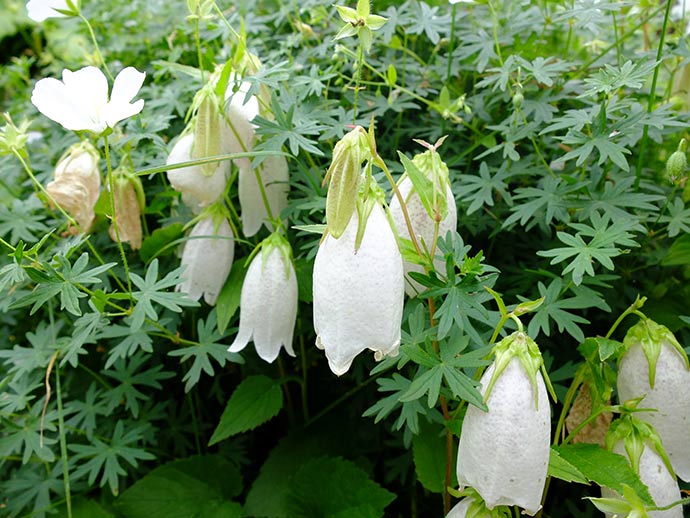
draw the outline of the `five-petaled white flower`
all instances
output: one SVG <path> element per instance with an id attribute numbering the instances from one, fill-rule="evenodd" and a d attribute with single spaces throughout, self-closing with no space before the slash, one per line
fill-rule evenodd
<path id="1" fill-rule="evenodd" d="M 74 72 L 63 69 L 62 81 L 52 78 L 45 78 L 38 81 L 34 88 L 31 100 L 41 113 L 60 124 L 67 129 L 76 131 L 87 130 L 99 134 L 112 127 L 120 121 L 138 113 L 143 109 L 144 100 L 130 101 L 136 96 L 144 81 L 145 74 L 132 67 L 124 68 L 115 79 L 110 98 L 108 98 L 108 81 L 104 74 L 96 67 L 88 66 Z"/>
<path id="2" fill-rule="evenodd" d="M 31 19 L 37 22 L 42 22 L 48 18 L 57 17 L 65 17 L 66 15 L 58 11 L 73 11 L 71 9 L 65 0 L 29 0 L 26 5 L 27 13 Z"/>

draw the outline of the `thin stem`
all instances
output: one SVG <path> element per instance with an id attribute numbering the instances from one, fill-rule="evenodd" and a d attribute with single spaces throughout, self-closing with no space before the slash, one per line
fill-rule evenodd
<path id="1" fill-rule="evenodd" d="M 658 45 L 655 65 L 648 100 L 647 113 L 650 114 L 653 110 L 657 83 L 662 59 L 663 49 L 671 7 L 671 0 L 667 0 L 663 23 Z M 643 128 L 643 132 L 640 145 L 640 150 L 636 170 L 634 188 L 637 192 L 641 181 L 642 164 L 645 156 L 645 151 L 648 139 L 648 131 L 649 127 L 646 122 Z"/>
<path id="2" fill-rule="evenodd" d="M 119 226 L 117 220 L 117 214 L 114 189 L 114 179 L 110 157 L 109 144 L 107 135 L 102 136 L 104 140 L 106 167 L 107 165 L 107 178 L 109 190 L 109 200 L 111 208 L 112 225 L 115 232 L 117 245 L 123 262 L 127 285 L 127 291 L 131 296 L 132 288 L 128 264 L 119 231 Z"/>
<path id="3" fill-rule="evenodd" d="M 195 40 L 197 52 L 198 66 L 200 71 L 202 84 L 205 82 L 204 73 L 203 59 L 202 52 L 200 34 L 200 16 L 198 4 L 197 5 L 197 11 L 195 19 Z"/>
<path id="4" fill-rule="evenodd" d="M 584 374 L 587 367 L 584 363 L 578 370 L 575 375 L 572 383 L 566 395 L 554 435 L 553 441 L 553 445 L 559 444 L 559 439 L 564 426 L 566 417 L 574 399 L 578 388 L 580 387 L 584 379 Z"/>
<path id="5" fill-rule="evenodd" d="M 501 66 L 504 64 L 502 57 L 500 44 L 498 36 L 498 27 L 499 23 L 497 15 L 491 0 L 488 3 L 491 13 L 492 18 L 493 34 L 494 43 L 497 57 Z"/>
<path id="6" fill-rule="evenodd" d="M 98 64 L 102 65 L 105 72 L 111 82 L 115 80 L 114 79 L 103 57 L 93 29 L 90 23 L 86 17 L 79 11 L 78 17 L 83 21 L 86 26 L 90 36 L 92 42 L 94 46 L 94 50 L 100 63 Z"/>
<path id="7" fill-rule="evenodd" d="M 55 365 L 55 370 L 56 390 L 58 414 L 59 440 L 63 471 L 63 476 L 67 513 L 67 518 L 72 518 L 71 492 L 67 450 L 63 408 L 60 377 L 59 374 L 59 365 Z"/>
<path id="8" fill-rule="evenodd" d="M 605 336 L 606 339 L 610 338 L 610 337 L 621 322 L 630 314 L 640 314 L 639 309 L 643 306 L 646 301 L 646 297 L 638 297 L 617 319 L 613 324 Z"/>
<path id="9" fill-rule="evenodd" d="M 355 89 L 354 96 L 353 119 L 353 124 L 356 124 L 357 118 L 357 113 L 359 94 L 360 85 L 361 77 L 361 71 L 364 65 L 364 53 L 362 45 L 360 43 L 358 50 L 357 63 L 357 67 L 355 73 Z"/>

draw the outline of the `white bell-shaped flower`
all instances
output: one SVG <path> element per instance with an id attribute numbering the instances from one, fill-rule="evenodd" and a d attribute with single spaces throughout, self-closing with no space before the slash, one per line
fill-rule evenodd
<path id="1" fill-rule="evenodd" d="M 355 248 L 359 220 L 358 211 L 354 212 L 343 234 L 337 240 L 328 234 L 320 244 L 315 260 L 313 275 L 313 300 L 314 325 L 317 335 L 316 346 L 324 350 L 331 369 L 337 376 L 346 373 L 356 355 L 367 349 L 375 351 L 377 357 L 397 354 L 400 342 L 404 289 L 403 264 L 395 236 L 381 206 L 375 202 L 368 218 L 359 249 Z"/>
<path id="2" fill-rule="evenodd" d="M 289 174 L 287 161 L 283 155 L 273 155 L 266 158 L 257 169 L 240 167 L 238 187 L 239 200 L 241 209 L 242 230 L 245 236 L 250 237 L 256 234 L 264 223 L 269 230 L 273 230 L 257 178 L 257 172 L 261 179 L 271 213 L 274 218 L 279 218 L 281 212 L 287 207 L 289 186 Z"/>
<path id="3" fill-rule="evenodd" d="M 405 203 L 410 220 L 411 225 L 418 243 L 431 251 L 435 233 L 435 221 L 430 217 L 422 203 L 418 193 L 413 188 L 413 184 L 408 176 L 398 185 L 398 189 Z M 445 237 L 448 232 L 455 232 L 457 225 L 457 211 L 453 193 L 449 184 L 446 184 L 446 197 L 447 213 L 443 220 L 439 221 L 438 234 L 439 239 Z M 400 237 L 411 240 L 410 232 L 405 220 L 400 202 L 397 196 L 393 196 L 390 205 L 390 213 Z M 408 276 L 409 272 L 424 273 L 424 268 L 420 265 L 405 261 L 404 266 L 406 283 L 405 290 L 408 296 L 413 296 L 426 289 L 421 284 L 413 280 Z M 445 276 L 445 264 L 442 258 L 437 256 L 434 260 L 434 268 Z"/>
<path id="4" fill-rule="evenodd" d="M 524 509 L 525 514 L 534 515 L 540 508 L 549 463 L 550 445 L 550 407 L 544 381 L 539 368 L 542 359 L 535 344 L 522 332 L 518 331 L 500 342 L 495 350 L 503 346 L 515 346 L 517 354 L 504 356 L 496 355 L 496 359 L 487 369 L 480 381 L 488 412 L 469 405 L 464 419 L 458 448 L 457 467 L 458 482 L 462 486 L 471 486 L 480 494 L 489 510 L 499 505 L 516 505 Z M 525 367 L 524 353 L 519 352 L 523 345 L 532 348 L 532 343 L 536 353 L 529 351 L 532 364 L 529 369 Z M 499 371 L 494 375 L 498 365 Z"/>
<path id="5" fill-rule="evenodd" d="M 259 114 L 260 110 L 259 102 L 256 96 L 252 95 L 245 101 L 247 93 L 251 86 L 249 82 L 240 80 L 237 76 L 232 74 L 225 95 L 225 117 L 221 129 L 221 140 L 223 149 L 227 153 L 234 153 L 251 152 L 254 146 L 255 128 L 251 121 Z M 239 168 L 249 170 L 251 158 L 239 158 L 234 160 Z"/>
<path id="6" fill-rule="evenodd" d="M 177 290 L 188 294 L 191 299 L 197 300 L 203 295 L 205 301 L 210 305 L 214 305 L 231 269 L 234 256 L 234 236 L 227 219 L 223 216 L 212 214 L 198 221 L 193 228 L 184 246 L 181 262 L 185 269 L 182 275 L 183 282 L 177 286 Z"/>
<path id="7" fill-rule="evenodd" d="M 46 186 L 46 190 L 52 198 L 56 202 L 75 219 L 81 232 L 89 232 L 95 217 L 94 208 L 100 194 L 101 179 L 98 164 L 100 158 L 95 148 L 89 143 L 85 141 L 72 146 L 59 161 L 54 172 L 54 179 Z"/>
<path id="8" fill-rule="evenodd" d="M 639 460 L 639 478 L 648 487 L 650 495 L 657 506 L 666 506 L 682 498 L 676 478 L 670 473 L 663 460 L 651 447 L 645 445 Z M 649 518 L 683 518 L 682 506 L 676 506 L 664 511 L 648 511 Z M 629 459 L 622 441 L 618 441 L 612 451 Z M 603 498 L 621 498 L 616 492 L 603 486 L 601 492 Z M 615 518 L 613 513 L 604 513 L 609 518 Z"/>
<path id="9" fill-rule="evenodd" d="M 257 353 L 264 361 L 272 363 L 278 356 L 282 346 L 290 356 L 295 356 L 292 342 L 297 310 L 298 289 L 294 267 L 290 258 L 289 245 L 281 238 L 282 243 L 275 243 L 276 237 L 272 236 L 264 243 L 262 251 L 255 256 L 248 269 L 242 287 L 240 303 L 240 324 L 238 333 L 233 343 L 228 350 L 232 352 L 238 352 L 244 349 L 250 340 L 254 342 Z"/>
<path id="10" fill-rule="evenodd" d="M 629 330 L 624 341 L 625 353 L 621 356 L 617 381 L 618 396 L 621 402 L 645 396 L 639 404 L 640 408 L 653 408 L 657 411 L 637 412 L 636 417 L 652 425 L 661 438 L 664 448 L 677 475 L 684 481 L 690 481 L 690 390 L 690 374 L 687 357 L 679 343 L 668 329 L 648 319 L 641 321 Z"/>
<path id="11" fill-rule="evenodd" d="M 166 175 L 174 189 L 181 193 L 183 202 L 191 208 L 195 213 L 218 200 L 225 191 L 228 180 L 229 170 L 229 161 L 218 162 L 214 172 L 209 176 L 204 174 L 200 166 L 191 166 L 168 170 Z M 169 155 L 165 165 L 170 165 L 193 160 L 192 154 L 194 137 L 193 133 L 187 133 L 176 142 Z"/>
<path id="12" fill-rule="evenodd" d="M 140 99 L 132 103 L 132 99 L 138 94 L 146 75 L 132 67 L 125 67 L 115 79 L 111 93 L 108 97 L 108 79 L 97 67 L 88 66 L 74 72 L 64 69 L 62 75 L 62 81 L 52 78 L 45 78 L 38 81 L 33 89 L 31 101 L 41 113 L 69 130 L 79 131 L 86 130 L 99 134 L 108 128 L 112 128 L 120 121 L 139 113 L 143 109 L 144 100 Z"/>

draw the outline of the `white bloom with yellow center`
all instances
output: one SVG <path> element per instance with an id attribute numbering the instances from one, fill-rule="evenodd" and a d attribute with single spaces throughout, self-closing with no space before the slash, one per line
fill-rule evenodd
<path id="1" fill-rule="evenodd" d="M 359 218 L 356 210 L 338 240 L 329 235 L 320 244 L 314 264 L 313 279 L 313 298 L 314 326 L 317 334 L 316 345 L 325 351 L 331 370 L 339 376 L 347 372 L 355 356 L 366 349 L 375 350 L 377 359 L 384 355 L 396 356 L 400 343 L 402 314 L 404 294 L 404 281 L 402 259 L 394 234 L 381 206 L 377 202 L 370 213 L 359 249 L 355 250 L 355 244 Z"/>
<path id="2" fill-rule="evenodd" d="M 62 81 L 52 78 L 44 78 L 37 82 L 32 93 L 31 101 L 41 113 L 69 130 L 80 131 L 91 131 L 99 135 L 108 128 L 112 128 L 119 122 L 140 112 L 144 105 L 144 100 L 140 99 L 133 103 L 131 101 L 138 94 L 146 75 L 132 67 L 124 68 L 115 79 L 110 97 L 108 97 L 108 79 L 97 67 L 88 66 L 76 71 L 63 70 Z"/>

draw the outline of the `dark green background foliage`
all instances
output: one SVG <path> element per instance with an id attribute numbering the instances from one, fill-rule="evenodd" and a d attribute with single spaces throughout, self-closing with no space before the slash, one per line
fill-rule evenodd
<path id="1" fill-rule="evenodd" d="M 300 290 L 294 346 L 298 356 L 267 365 L 249 347 L 239 355 L 226 352 L 237 330 L 239 294 L 246 258 L 266 233 L 236 243 L 235 266 L 217 307 L 197 305 L 171 289 L 179 280 L 177 252 L 189 214 L 182 213 L 164 174 L 142 175 L 146 200 L 144 243 L 141 252 L 126 251 L 134 285 L 128 293 L 117 245 L 109 240 L 104 210 L 90 236 L 68 236 L 66 222 L 41 196 L 14 155 L 0 156 L 0 351 L 0 516 L 66 516 L 67 477 L 73 517 L 217 517 L 262 516 L 319 517 L 442 516 L 446 466 L 445 429 L 459 435 L 465 402 L 482 405 L 474 379 L 501 314 L 485 286 L 500 292 L 507 305 L 544 297 L 543 305 L 523 318 L 527 331 L 539 344 L 561 402 L 582 359 L 577 346 L 587 338 L 602 335 L 639 294 L 648 297 L 644 313 L 671 328 L 685 345 L 689 341 L 690 215 L 682 182 L 674 186 L 665 175 L 665 161 L 687 135 L 690 52 L 684 26 L 674 14 L 664 26 L 665 2 L 524 1 L 496 0 L 476 4 L 435 1 L 374 1 L 371 12 L 387 17 L 365 59 L 355 111 L 356 39 L 332 40 L 342 25 L 330 0 L 217 1 L 227 24 L 212 7 L 200 21 L 200 55 L 186 2 L 168 0 L 107 2 L 84 0 L 82 10 L 93 26 L 106 62 L 115 70 L 132 65 L 148 74 L 139 96 L 147 102 L 142 113 L 121 123 L 111 139 L 115 161 L 127 149 L 137 170 L 163 165 L 200 83 L 197 67 L 210 71 L 234 53 L 230 27 L 246 30 L 248 48 L 263 61 L 256 79 L 271 88 L 274 120 L 258 120 L 259 149 L 289 152 L 291 193 L 286 212 Z M 411 156 L 424 150 L 413 139 L 434 142 L 447 135 L 439 153 L 448 166 L 458 209 L 458 237 L 438 243 L 448 269 L 417 278 L 430 289 L 426 298 L 406 300 L 400 356 L 376 364 L 369 353 L 359 355 L 348 374 L 336 379 L 315 343 L 311 314 L 311 273 L 319 237 L 293 227 L 323 223 L 326 190 L 321 184 L 335 143 L 353 123 L 368 127 L 373 117 L 379 153 L 396 175 L 402 171 L 396 151 Z M 23 1 L 0 0 L 0 108 L 17 122 L 31 119 L 28 158 L 38 180 L 46 186 L 59 157 L 78 137 L 39 114 L 29 100 L 34 81 L 95 62 L 89 36 L 79 19 L 52 19 L 38 25 L 26 18 Z M 602 473 L 572 466 L 601 452 L 563 449 L 554 470 L 551 484 L 543 516 L 593 516 L 598 511 L 581 497 L 599 495 L 586 481 L 602 482 Z M 49 368 L 52 392 L 46 404 L 45 377 Z M 563 407 L 554 405 L 554 423 Z"/>

